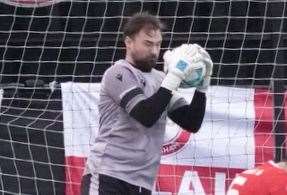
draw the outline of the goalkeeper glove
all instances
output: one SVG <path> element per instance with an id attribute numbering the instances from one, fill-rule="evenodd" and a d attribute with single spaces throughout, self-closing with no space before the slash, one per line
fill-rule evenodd
<path id="1" fill-rule="evenodd" d="M 170 50 L 166 51 L 163 57 L 164 61 L 164 68 L 166 72 L 168 72 L 164 80 L 163 81 L 161 86 L 168 89 L 172 91 L 177 89 L 180 85 L 181 81 L 188 77 L 192 72 L 193 70 L 197 68 L 195 65 L 201 58 L 201 56 L 198 51 L 198 47 L 193 44 L 182 44 L 182 45 L 176 48 L 171 51 Z"/>
<path id="2" fill-rule="evenodd" d="M 201 92 L 206 93 L 208 88 L 210 84 L 212 73 L 213 67 L 213 63 L 211 58 L 207 51 L 200 46 L 196 44 L 194 44 L 198 49 L 199 53 L 201 54 L 202 58 L 201 60 L 205 63 L 206 67 L 206 73 L 203 80 L 199 86 L 197 86 L 197 90 Z"/>

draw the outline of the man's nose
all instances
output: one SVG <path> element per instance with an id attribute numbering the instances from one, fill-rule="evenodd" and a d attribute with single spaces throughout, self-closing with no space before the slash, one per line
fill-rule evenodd
<path id="1" fill-rule="evenodd" d="M 152 47 L 150 51 L 152 55 L 153 55 L 157 56 L 159 51 L 158 52 L 158 48 L 155 46 L 153 47 Z"/>

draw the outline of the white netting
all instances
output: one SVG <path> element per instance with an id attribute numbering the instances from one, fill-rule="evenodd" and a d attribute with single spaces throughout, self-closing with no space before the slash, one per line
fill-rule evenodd
<path id="1" fill-rule="evenodd" d="M 31 0 L 0 0 L 0 98 L 1 104 L 0 125 L 0 191 L 4 194 L 78 194 L 79 182 L 87 149 L 92 141 L 91 132 L 98 127 L 92 116 L 97 116 L 95 103 L 97 99 L 98 89 L 97 85 L 106 69 L 115 61 L 124 57 L 124 46 L 122 40 L 122 26 L 131 15 L 137 12 L 147 11 L 158 16 L 166 25 L 161 52 L 184 43 L 197 43 L 205 47 L 211 55 L 214 62 L 214 70 L 212 80 L 213 87 L 209 92 L 206 119 L 201 133 L 194 135 L 187 135 L 179 131 L 174 131 L 175 125 L 169 125 L 163 150 L 163 162 L 156 187 L 157 194 L 184 194 L 223 194 L 231 179 L 239 171 L 272 158 L 275 148 L 280 148 L 284 140 L 283 123 L 285 119 L 283 112 L 286 57 L 286 2 L 282 0 L 264 1 L 260 0 L 129 0 Z M 161 70 L 162 58 L 156 67 Z M 82 83 L 82 85 L 67 83 L 68 81 Z M 276 158 L 281 155 L 280 150 L 276 150 Z M 190 93 L 183 90 L 183 94 Z M 81 123 L 76 122 L 81 118 Z"/>

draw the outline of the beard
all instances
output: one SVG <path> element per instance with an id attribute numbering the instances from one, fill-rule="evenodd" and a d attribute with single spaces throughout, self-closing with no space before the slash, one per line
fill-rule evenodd
<path id="1" fill-rule="evenodd" d="M 144 72 L 150 72 L 152 68 L 154 68 L 156 66 L 157 58 L 155 55 L 151 55 L 153 56 L 149 56 L 145 58 L 137 58 L 133 57 L 134 61 L 136 68 L 137 68 Z"/>

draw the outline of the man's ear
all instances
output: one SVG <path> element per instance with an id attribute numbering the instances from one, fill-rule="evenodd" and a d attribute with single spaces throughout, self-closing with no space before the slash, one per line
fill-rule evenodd
<path id="1" fill-rule="evenodd" d="M 127 48 L 128 47 L 131 45 L 132 41 L 132 39 L 128 36 L 126 36 L 124 41 Z"/>

